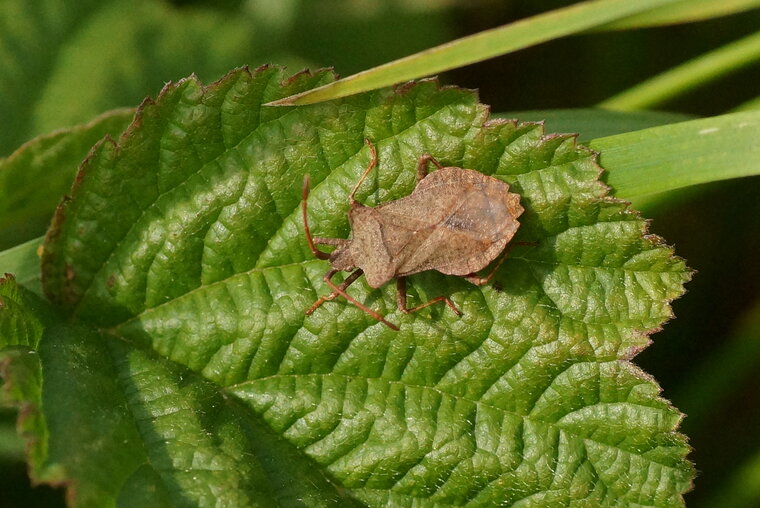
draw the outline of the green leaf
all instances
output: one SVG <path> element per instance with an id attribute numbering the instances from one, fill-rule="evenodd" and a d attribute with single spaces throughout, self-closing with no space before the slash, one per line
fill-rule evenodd
<path id="1" fill-rule="evenodd" d="M 757 372 L 760 365 L 760 300 L 757 300 L 749 309 L 728 341 L 720 346 L 703 362 L 694 366 L 689 374 L 684 377 L 685 381 L 675 391 L 675 397 L 687 409 L 693 428 L 695 422 L 707 422 L 709 414 L 720 414 L 720 408 L 742 384 L 754 385 L 753 374 Z"/>
<path id="2" fill-rule="evenodd" d="M 331 81 L 330 73 L 303 73 L 285 80 L 277 68 L 252 73 L 242 69 L 205 88 L 194 77 L 166 87 L 156 101 L 143 104 L 127 137 L 99 144 L 82 168 L 71 199 L 61 206 L 44 248 L 43 265 L 45 292 L 72 318 L 46 329 L 40 341 L 43 400 L 60 400 L 58 407 L 43 403 L 51 443 L 65 442 L 65 448 L 45 459 L 85 483 L 92 467 L 113 481 L 92 486 L 93 498 L 105 505 L 149 487 L 174 503 L 209 504 L 204 486 L 263 505 L 300 498 L 291 489 L 315 485 L 307 492 L 329 504 L 342 493 L 366 506 L 622 505 L 679 506 L 693 476 L 685 438 L 676 431 L 682 415 L 661 398 L 655 381 L 628 362 L 671 315 L 670 301 L 680 295 L 691 271 L 646 229 L 645 220 L 606 194 L 593 153 L 576 145 L 572 135 L 545 135 L 540 125 L 491 120 L 470 91 L 439 87 L 431 81 L 301 108 L 264 108 L 264 103 Z M 392 284 L 374 291 L 360 279 L 349 292 L 401 326 L 397 333 L 341 299 L 325 303 L 310 317 L 304 312 L 327 288 L 322 280 L 328 263 L 314 259 L 305 242 L 299 207 L 303 175 L 309 172 L 313 183 L 309 212 L 316 235 L 345 238 L 349 234 L 347 194 L 370 160 L 364 137 L 377 145 L 380 165 L 359 191 L 358 200 L 372 205 L 405 196 L 414 188 L 416 160 L 427 151 L 445 164 L 474 168 L 510 183 L 525 208 L 517 238 L 538 245 L 516 247 L 490 286 L 476 287 L 459 278 L 428 272 L 409 278 L 411 302 L 447 294 L 465 314 L 460 318 L 441 305 L 407 316 L 396 310 Z M 80 410 L 104 415 L 94 423 L 78 421 Z M 296 481 L 286 475 L 315 475 L 315 480 Z"/>
<path id="3" fill-rule="evenodd" d="M 16 397 L 26 401 L 26 415 L 23 427 L 32 446 L 30 457 L 37 481 L 70 482 L 69 498 L 78 506 L 126 505 L 131 506 L 174 506 L 187 503 L 198 506 L 265 506 L 276 500 L 285 505 L 332 506 L 342 498 L 318 470 L 235 401 L 224 397 L 214 384 L 176 364 L 102 333 L 49 316 L 44 327 L 21 302 L 30 299 L 35 307 L 46 305 L 31 296 L 22 297 L 12 279 L 0 281 L 0 302 L 5 303 L 0 324 L 0 359 L 11 367 L 5 376 Z M 10 347 L 14 342 L 25 343 L 31 348 Z M 6 324 L 10 317 L 16 322 L 13 326 Z"/>
<path id="4" fill-rule="evenodd" d="M 700 56 L 686 63 L 671 69 L 600 103 L 599 107 L 617 110 L 630 110 L 651 108 L 694 88 L 705 85 L 718 78 L 752 64 L 760 60 L 760 31 Z"/>
<path id="5" fill-rule="evenodd" d="M 600 162 L 608 171 L 607 181 L 617 196 L 629 198 L 676 189 L 697 184 L 747 176 L 760 175 L 760 157 L 758 157 L 760 133 L 760 111 L 749 111 L 673 124 L 592 140 L 588 145 L 601 153 Z"/>
<path id="6" fill-rule="evenodd" d="M 26 292 L 18 287 L 13 276 L 0 277 L 0 372 L 3 382 L 0 386 L 0 405 L 7 406 L 17 405 L 21 409 L 17 429 L 31 444 L 27 449 L 27 459 L 32 467 L 37 470 L 37 478 L 41 481 L 55 483 L 62 480 L 61 476 L 42 467 L 42 458 L 45 454 L 48 432 L 42 417 L 36 410 L 41 404 L 41 395 L 40 391 L 41 375 L 38 349 L 43 330 L 43 325 L 40 317 L 36 315 L 39 308 Z"/>
<path id="7" fill-rule="evenodd" d="M 541 14 L 506 25 L 452 41 L 353 75 L 313 90 L 305 91 L 291 97 L 282 98 L 269 104 L 275 106 L 304 105 L 343 97 L 446 71 L 529 47 L 537 44 L 577 33 L 659 7 L 674 3 L 680 0 L 640 0 L 633 2 L 626 0 L 591 0 Z"/>
<path id="8" fill-rule="evenodd" d="M 72 184 L 77 168 L 95 143 L 106 135 L 116 137 L 126 128 L 134 114 L 134 109 L 122 109 L 106 113 L 86 124 L 60 130 L 27 142 L 6 159 L 0 159 L 0 194 L 3 198 L 0 202 L 0 251 L 43 234 L 46 230 L 56 206 Z"/>
<path id="9" fill-rule="evenodd" d="M 760 502 L 760 452 L 756 451 L 750 458 L 737 465 L 737 471 L 726 480 L 708 500 L 700 505 L 705 508 L 721 508 L 727 506 L 734 508 L 755 508 Z"/>
<path id="10" fill-rule="evenodd" d="M 8 154 L 26 140 L 60 128 L 85 122 L 106 110 L 137 104 L 145 95 L 155 90 L 156 84 L 179 78 L 193 72 L 208 78 L 215 78 L 234 66 L 253 62 L 254 53 L 266 44 L 262 31 L 243 15 L 232 15 L 197 6 L 191 9 L 172 7 L 169 2 L 150 0 L 44 0 L 36 2 L 25 0 L 4 0 L 0 9 L 0 110 L 4 113 L 0 126 L 0 155 Z"/>

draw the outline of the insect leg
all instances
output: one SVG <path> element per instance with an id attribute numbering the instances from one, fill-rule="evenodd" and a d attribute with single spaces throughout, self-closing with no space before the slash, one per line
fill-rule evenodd
<path id="1" fill-rule="evenodd" d="M 334 291 L 330 294 L 319 298 L 305 313 L 309 315 L 324 302 L 331 300 L 340 295 L 344 297 L 350 302 L 374 318 L 396 331 L 399 330 L 398 326 L 385 320 L 383 316 L 369 308 L 346 293 L 345 289 L 363 274 L 362 269 L 357 269 L 348 276 L 341 285 L 337 285 L 330 279 L 341 270 L 332 269 L 325 274 L 323 279 Z"/>
<path id="2" fill-rule="evenodd" d="M 428 173 L 428 163 L 432 162 L 440 170 L 443 166 L 434 158 L 428 154 L 424 154 L 419 158 L 417 166 L 417 182 L 421 181 Z"/>
<path id="3" fill-rule="evenodd" d="M 449 298 L 442 296 L 434 298 L 427 302 L 412 308 L 407 308 L 406 277 L 397 277 L 397 302 L 399 310 L 407 314 L 420 310 L 438 302 L 443 301 L 459 316 L 463 315 L 461 311 L 457 308 Z"/>
<path id="4" fill-rule="evenodd" d="M 312 238 L 315 245 L 331 245 L 336 247 L 340 247 L 350 242 L 348 239 L 336 238 L 329 238 L 313 236 Z"/>
<path id="5" fill-rule="evenodd" d="M 306 315 L 309 315 L 320 306 L 327 301 L 330 301 L 337 297 L 340 293 L 334 291 L 331 293 L 321 297 L 306 311 Z M 363 273 L 362 269 L 358 269 L 353 272 L 340 284 L 339 289 L 344 290 L 362 275 Z M 326 276 L 332 277 L 339 271 L 337 270 L 331 270 Z"/>
<path id="6" fill-rule="evenodd" d="M 516 242 L 508 245 L 497 263 L 486 276 L 480 276 L 475 273 L 463 276 L 465 279 L 474 284 L 480 286 L 484 285 L 491 281 L 495 275 L 498 269 L 508 256 L 514 246 L 523 246 L 525 245 L 534 246 L 538 244 L 534 242 Z"/>
<path id="7" fill-rule="evenodd" d="M 365 139 L 365 142 L 369 148 L 371 155 L 371 160 L 369 165 L 361 176 L 357 182 L 349 195 L 349 200 L 351 203 L 355 202 L 355 194 L 360 186 L 368 175 L 371 170 L 377 165 L 377 153 L 375 148 L 373 144 L 369 139 Z"/>

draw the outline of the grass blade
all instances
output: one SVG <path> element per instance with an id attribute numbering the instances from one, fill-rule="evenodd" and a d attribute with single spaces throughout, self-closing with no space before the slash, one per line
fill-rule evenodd
<path id="1" fill-rule="evenodd" d="M 704 508 L 722 508 L 728 506 L 735 508 L 752 508 L 757 507 L 760 502 L 760 453 L 755 452 L 746 461 L 739 465 L 720 487 L 715 494 L 710 497 L 707 502 L 700 505 Z"/>
<path id="2" fill-rule="evenodd" d="M 621 134 L 592 140 L 588 145 L 593 149 L 601 152 L 600 163 L 608 171 L 607 181 L 616 196 L 627 198 L 667 191 L 691 185 L 745 176 L 760 175 L 760 111 L 749 111 L 690 121 Z"/>
<path id="3" fill-rule="evenodd" d="M 579 142 L 586 142 L 592 139 L 663 125 L 691 120 L 693 116 L 678 113 L 651 111 L 642 111 L 626 112 L 592 108 L 580 109 L 559 109 L 520 111 L 494 114 L 495 117 L 525 121 L 543 121 L 547 132 L 564 133 L 579 133 Z"/>
<path id="4" fill-rule="evenodd" d="M 734 109 L 735 112 L 742 111 L 756 110 L 760 109 L 760 96 L 759 96 L 741 104 Z"/>
<path id="5" fill-rule="evenodd" d="M 730 15 L 760 7 L 760 0 L 723 0 L 719 1 L 711 0 L 683 0 L 679 2 L 620 20 L 607 25 L 602 29 L 625 29 L 667 25 L 692 22 Z"/>
<path id="6" fill-rule="evenodd" d="M 267 105 L 304 105 L 333 99 L 371 90 L 430 75 L 481 61 L 561 37 L 577 33 L 662 6 L 673 3 L 679 0 L 641 0 L 634 2 L 627 0 L 592 0 L 541 14 L 500 27 L 455 40 L 354 75 L 321 87 L 275 101 Z"/>
<path id="7" fill-rule="evenodd" d="M 729 340 L 720 346 L 705 360 L 694 368 L 675 391 L 673 399 L 679 402 L 680 409 L 690 416 L 692 428 L 699 422 L 704 423 L 710 421 L 710 414 L 718 412 L 726 404 L 726 400 L 733 396 L 737 388 L 747 383 L 752 383 L 752 378 L 760 366 L 760 300 L 758 300 L 743 317 L 742 321 Z"/>
<path id="8" fill-rule="evenodd" d="M 646 109 L 659 104 L 686 91 L 705 84 L 726 74 L 739 69 L 760 59 L 760 31 L 746 37 L 698 57 L 686 63 L 667 71 L 602 102 L 597 106 L 609 109 L 620 110 Z"/>

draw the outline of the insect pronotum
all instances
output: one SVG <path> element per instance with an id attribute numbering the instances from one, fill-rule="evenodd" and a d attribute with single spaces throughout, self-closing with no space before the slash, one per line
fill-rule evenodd
<path id="1" fill-rule="evenodd" d="M 505 247 L 514 236 L 519 226 L 517 219 L 523 212 L 519 194 L 509 192 L 509 185 L 497 179 L 474 170 L 455 167 L 445 167 L 428 154 L 422 155 L 417 163 L 417 184 L 411 195 L 370 208 L 356 201 L 355 194 L 372 169 L 377 166 L 377 152 L 371 141 L 365 140 L 371 154 L 371 161 L 348 196 L 350 206 L 348 217 L 352 232 L 350 239 L 313 237 L 308 223 L 307 202 L 310 189 L 309 175 L 305 175 L 302 193 L 302 210 L 305 235 L 310 249 L 317 258 L 330 261 L 331 268 L 322 278 L 332 289 L 331 293 L 320 297 L 306 312 L 307 316 L 324 303 L 340 295 L 374 318 L 395 330 L 400 330 L 397 326 L 347 293 L 346 289 L 363 274 L 371 287 L 378 288 L 396 277 L 398 309 L 405 313 L 415 312 L 438 302 L 444 302 L 458 315 L 463 315 L 448 297 L 439 296 L 412 308 L 407 307 L 406 276 L 428 270 L 435 270 L 448 275 L 460 276 L 477 285 L 484 285 L 491 280 L 508 253 Z M 503 250 L 504 254 L 488 274 L 482 277 L 476 273 L 490 264 Z M 332 278 L 340 271 L 352 272 L 339 284 L 333 283 Z M 336 248 L 330 253 L 319 250 L 316 245 L 328 245 Z M 431 162 L 438 170 L 429 173 L 427 168 Z"/>

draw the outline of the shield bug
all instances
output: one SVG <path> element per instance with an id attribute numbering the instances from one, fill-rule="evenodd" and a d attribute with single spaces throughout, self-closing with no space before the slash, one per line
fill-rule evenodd
<path id="1" fill-rule="evenodd" d="M 404 313 L 415 312 L 437 302 L 444 302 L 458 315 L 463 315 L 448 297 L 439 296 L 412 308 L 407 307 L 406 276 L 428 270 L 435 270 L 448 275 L 460 276 L 479 286 L 489 282 L 506 256 L 505 248 L 520 227 L 517 219 L 524 211 L 518 194 L 509 192 L 509 185 L 497 179 L 474 170 L 455 167 L 445 167 L 428 154 L 422 155 L 417 163 L 417 184 L 411 195 L 370 208 L 356 201 L 355 194 L 372 169 L 377 166 L 377 152 L 370 140 L 365 140 L 371 154 L 371 161 L 348 196 L 350 206 L 348 217 L 352 232 L 350 239 L 316 237 L 311 234 L 308 220 L 307 203 L 310 187 L 309 177 L 305 174 L 302 195 L 302 210 L 305 234 L 310 249 L 317 258 L 329 260 L 331 268 L 324 276 L 324 281 L 333 289 L 330 294 L 320 297 L 305 313 L 310 314 L 322 304 L 340 295 L 379 321 L 396 330 L 400 328 L 348 294 L 345 290 L 363 274 L 371 287 L 377 288 L 397 278 L 397 307 Z M 487 275 L 481 276 L 476 273 L 490 264 L 503 250 L 504 255 Z M 331 280 L 340 271 L 351 272 L 340 285 Z M 317 244 L 336 247 L 329 253 L 319 250 Z M 428 168 L 431 163 L 438 169 L 429 173 Z"/>

